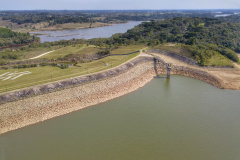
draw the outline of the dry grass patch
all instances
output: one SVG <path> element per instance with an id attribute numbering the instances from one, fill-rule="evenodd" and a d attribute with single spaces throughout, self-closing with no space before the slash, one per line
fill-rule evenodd
<path id="1" fill-rule="evenodd" d="M 153 49 L 160 49 L 165 50 L 176 53 L 180 55 L 188 57 L 194 59 L 194 58 L 191 53 L 192 52 L 190 52 L 178 45 L 172 44 L 168 44 L 164 45 L 164 44 L 162 45 L 154 46 Z"/>

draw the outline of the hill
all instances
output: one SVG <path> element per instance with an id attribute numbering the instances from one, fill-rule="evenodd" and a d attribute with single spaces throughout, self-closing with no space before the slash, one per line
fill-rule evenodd
<path id="1" fill-rule="evenodd" d="M 205 62 L 214 55 L 218 53 L 223 55 L 233 61 L 238 62 L 239 58 L 235 52 L 240 52 L 240 23 L 234 23 L 228 22 L 215 18 L 188 18 L 176 17 L 178 18 L 169 19 L 158 21 L 153 20 L 150 22 L 144 22 L 141 24 L 123 34 L 114 35 L 112 38 L 114 44 L 129 44 L 133 43 L 137 44 L 142 43 L 146 43 L 150 46 L 153 46 L 169 42 L 173 43 L 177 43 L 184 44 L 184 47 L 191 51 L 192 55 L 190 55 L 202 65 L 209 64 Z"/>

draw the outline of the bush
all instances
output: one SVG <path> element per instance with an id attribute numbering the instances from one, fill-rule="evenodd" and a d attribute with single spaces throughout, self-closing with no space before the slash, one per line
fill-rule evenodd
<path id="1" fill-rule="evenodd" d="M 57 66 L 57 63 L 52 63 L 49 65 L 53 66 Z"/>
<path id="2" fill-rule="evenodd" d="M 1 70 L 7 70 L 9 68 L 7 67 L 1 67 Z"/>
<path id="3" fill-rule="evenodd" d="M 45 62 L 42 63 L 40 63 L 40 66 L 47 66 L 49 64 Z"/>
<path id="4" fill-rule="evenodd" d="M 221 54 L 226 56 L 230 59 L 236 62 L 240 61 L 239 60 L 239 59 L 237 55 L 233 50 L 226 48 L 227 49 L 223 49 L 219 51 Z"/>
<path id="5" fill-rule="evenodd" d="M 61 64 L 60 68 L 63 69 L 65 69 L 69 67 L 68 64 Z"/>
<path id="6" fill-rule="evenodd" d="M 30 67 L 37 67 L 37 64 L 31 64 Z"/>
<path id="7" fill-rule="evenodd" d="M 101 57 L 102 56 L 104 56 L 110 54 L 110 51 L 108 50 L 104 50 L 106 51 L 98 51 L 96 54 Z"/>
<path id="8" fill-rule="evenodd" d="M 0 65 L 6 65 L 8 63 L 5 61 L 1 60 L 0 63 Z"/>

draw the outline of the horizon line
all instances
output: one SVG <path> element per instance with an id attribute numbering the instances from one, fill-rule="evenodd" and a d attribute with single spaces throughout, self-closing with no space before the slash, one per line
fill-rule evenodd
<path id="1" fill-rule="evenodd" d="M 240 10 L 240 7 L 239 9 L 233 8 L 221 8 L 215 9 L 217 8 L 213 9 L 215 8 L 211 9 L 7 9 L 3 10 L 5 9 L 0 9 L 0 11 L 155 11 L 168 10 L 172 11 L 170 10 Z"/>

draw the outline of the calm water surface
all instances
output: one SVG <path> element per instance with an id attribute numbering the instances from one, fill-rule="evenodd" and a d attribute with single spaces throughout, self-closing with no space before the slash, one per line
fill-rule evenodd
<path id="1" fill-rule="evenodd" d="M 82 29 L 74 30 L 55 31 L 47 31 L 35 32 L 31 32 L 33 33 L 46 34 L 44 35 L 37 35 L 37 37 L 40 37 L 42 43 L 48 41 L 50 42 L 62 40 L 69 40 L 74 38 L 77 39 L 86 39 L 97 38 L 101 37 L 102 38 L 106 38 L 110 37 L 114 34 L 119 33 L 125 33 L 127 30 L 132 28 L 141 23 L 141 21 L 132 21 L 127 23 L 121 24 L 116 24 L 111 26 L 107 26 L 95 28 Z"/>
<path id="2" fill-rule="evenodd" d="M 214 160 L 240 160 L 240 91 L 221 90 L 201 81 L 181 76 L 172 76 L 169 81 L 163 78 L 158 78 L 153 80 L 145 86 L 134 92 L 116 99 L 63 116 L 1 135 L 0 136 L 0 159 L 3 160 L 108 160 Z"/>

